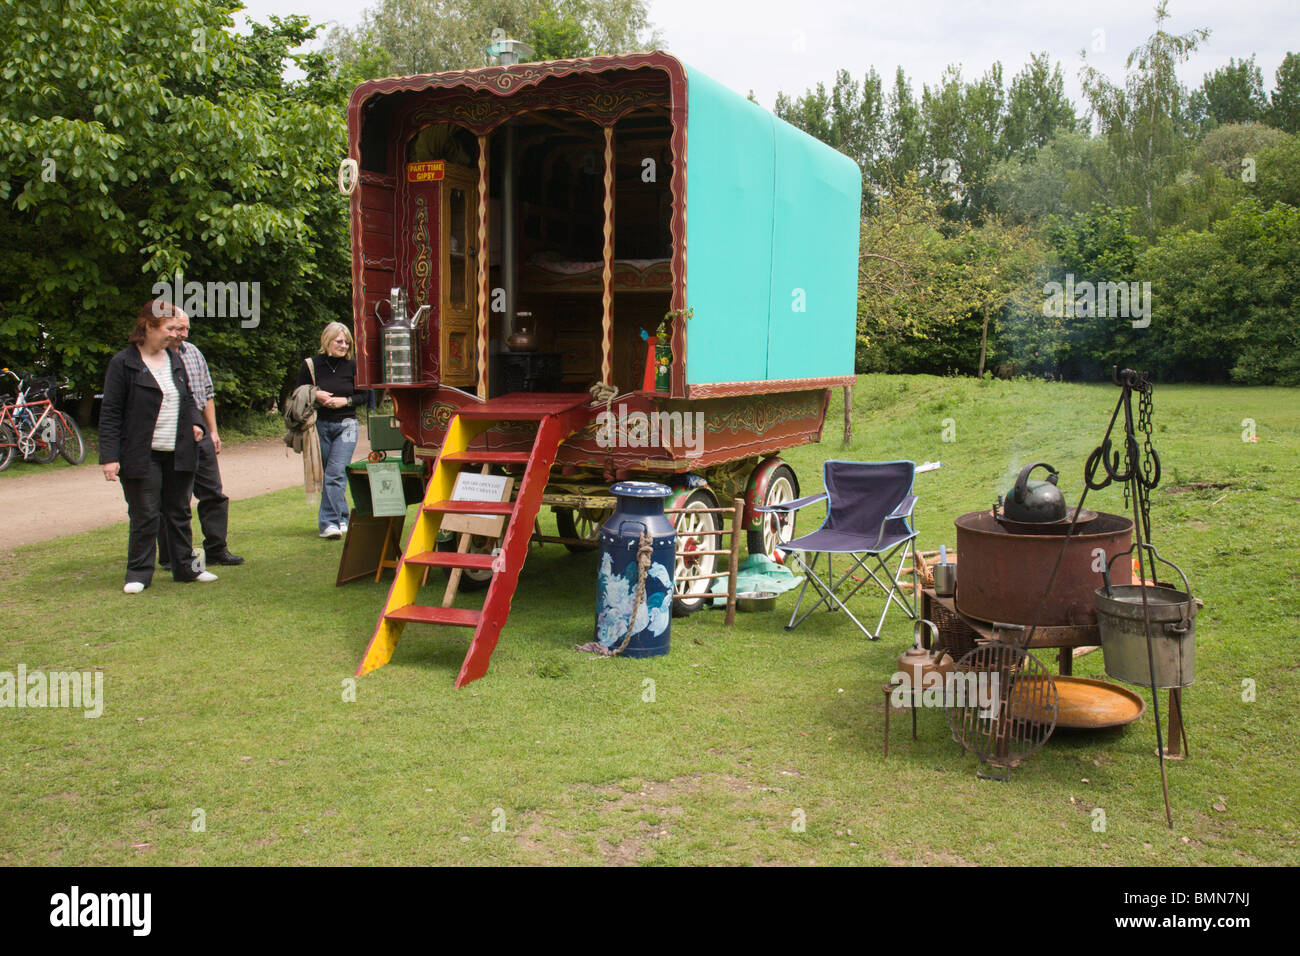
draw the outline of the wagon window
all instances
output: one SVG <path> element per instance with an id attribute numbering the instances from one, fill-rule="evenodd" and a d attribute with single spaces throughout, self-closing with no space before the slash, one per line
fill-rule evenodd
<path id="1" fill-rule="evenodd" d="M 474 136 L 468 130 L 450 123 L 434 123 L 424 127 L 409 140 L 407 146 L 407 162 L 418 162 L 442 160 L 458 165 L 467 166 L 477 162 L 477 143 Z"/>
<path id="2" fill-rule="evenodd" d="M 466 304 L 467 260 L 467 229 L 466 216 L 467 206 L 465 190 L 459 187 L 452 186 L 448 195 L 449 236 L 449 296 L 451 305 L 462 307 Z"/>
<path id="3" fill-rule="evenodd" d="M 361 168 L 369 172 L 386 173 L 388 168 L 389 125 L 391 121 L 391 98 L 384 96 L 371 98 L 364 107 L 360 139 Z"/>

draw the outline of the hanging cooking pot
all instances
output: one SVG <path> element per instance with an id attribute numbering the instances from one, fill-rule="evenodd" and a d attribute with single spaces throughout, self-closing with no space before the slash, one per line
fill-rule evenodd
<path id="1" fill-rule="evenodd" d="M 953 658 L 942 648 L 935 646 L 939 637 L 938 627 L 932 622 L 927 620 L 918 620 L 914 625 L 914 645 L 898 657 L 898 671 L 904 675 L 912 688 L 916 690 L 925 689 L 925 677 L 931 673 L 937 673 L 941 681 L 946 680 L 946 675 L 952 671 L 954 665 Z M 929 627 L 931 634 L 931 649 L 927 650 L 921 646 L 921 629 L 924 625 Z"/>
<path id="2" fill-rule="evenodd" d="M 1062 521 L 1066 516 L 1067 508 L 1064 496 L 1057 486 L 1059 472 L 1044 461 L 1025 466 L 1020 472 L 1016 484 L 1002 500 L 1002 516 L 1011 521 L 1033 523 Z M 1038 467 L 1045 467 L 1049 473 L 1046 481 L 1028 481 L 1029 474 Z"/>

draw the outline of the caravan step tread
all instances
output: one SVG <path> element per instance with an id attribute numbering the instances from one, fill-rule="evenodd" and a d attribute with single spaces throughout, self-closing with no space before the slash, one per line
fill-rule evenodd
<path id="1" fill-rule="evenodd" d="M 515 509 L 515 502 L 503 502 L 460 500 L 443 500 L 423 505 L 421 510 L 428 512 L 455 514 L 512 515 Z"/>
<path id="2" fill-rule="evenodd" d="M 489 554 L 467 553 L 460 553 L 452 551 L 422 552 L 408 555 L 404 560 L 410 564 L 434 567 L 459 568 L 469 570 L 491 570 L 494 555 Z"/>
<path id="3" fill-rule="evenodd" d="M 493 464 L 527 464 L 530 458 L 531 452 L 470 450 L 462 452 L 450 453 L 441 456 L 441 460 L 447 462 Z"/>
<path id="4" fill-rule="evenodd" d="M 481 611 L 472 609 L 449 608 L 415 605 L 408 605 L 388 612 L 384 615 L 386 619 L 414 623 L 439 624 L 472 628 L 477 627 L 481 616 Z"/>

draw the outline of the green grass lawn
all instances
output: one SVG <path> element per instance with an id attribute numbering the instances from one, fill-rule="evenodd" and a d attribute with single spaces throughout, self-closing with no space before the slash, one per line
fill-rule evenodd
<path id="1" fill-rule="evenodd" d="M 313 512 L 296 489 L 231 504 L 231 545 L 249 560 L 211 585 L 178 586 L 161 577 L 140 597 L 121 594 L 126 532 L 122 525 L 0 555 L 0 671 L 102 669 L 107 703 L 98 720 L 70 710 L 0 709 L 0 863 L 13 864 L 938 863 L 1135 865 L 1300 863 L 1296 794 L 1300 535 L 1300 393 L 1294 390 L 1162 386 L 1155 393 L 1155 441 L 1166 469 L 1153 506 L 1154 542 L 1185 569 L 1206 606 L 1197 622 L 1196 683 L 1184 693 L 1192 759 L 1168 767 L 1175 828 L 1165 828 L 1151 712 L 1121 731 L 1059 733 L 1006 783 L 977 780 L 975 759 L 952 742 L 941 711 L 922 711 L 918 741 L 899 712 L 889 758 L 882 759 L 882 685 L 912 633 L 906 617 L 892 612 L 882 642 L 870 643 L 839 615 L 820 613 L 791 634 L 783 630 L 794 596 L 782 596 L 776 613 L 742 615 L 727 629 L 717 611 L 674 622 L 670 655 L 645 661 L 592 659 L 571 650 L 592 634 L 596 558 L 549 546 L 530 557 L 488 676 L 458 692 L 452 686 L 469 633 L 409 626 L 391 664 L 347 687 L 387 590 L 387 582 L 333 586 L 340 544 L 317 539 Z M 824 458 L 943 460 L 942 471 L 918 476 L 920 545 L 954 544 L 953 516 L 990 505 L 1024 463 L 1045 459 L 1062 470 L 1061 487 L 1077 501 L 1085 456 L 1100 440 L 1119 390 L 1114 387 L 866 375 L 855 390 L 854 443 L 840 446 L 840 399 L 833 399 L 824 442 L 788 453 L 807 492 L 820 490 Z M 1122 510 L 1118 489 L 1090 494 L 1089 507 Z M 1077 675 L 1104 677 L 1099 652 L 1075 662 Z M 1243 418 L 1255 420 L 1260 442 L 1242 442 Z M 1255 682 L 1255 701 L 1243 702 L 1245 679 Z M 1094 831 L 1096 807 L 1105 810 L 1105 832 Z M 1225 487 L 1170 491 L 1202 481 Z M 946 418 L 957 439 L 942 441 Z"/>

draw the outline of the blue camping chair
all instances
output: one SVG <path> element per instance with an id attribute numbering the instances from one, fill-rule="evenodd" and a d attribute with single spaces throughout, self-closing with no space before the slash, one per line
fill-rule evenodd
<path id="1" fill-rule="evenodd" d="M 756 510 L 790 516 L 807 505 L 827 500 L 827 516 L 820 529 L 778 546 L 806 576 L 786 630 L 792 630 L 823 603 L 831 612 L 838 607 L 872 640 L 878 639 L 891 603 L 896 603 L 914 620 L 917 616 L 915 598 L 900 589 L 899 572 L 913 551 L 916 532 L 909 521 L 917 498 L 912 492 L 916 464 L 911 461 L 868 463 L 829 460 L 825 464 L 825 492 Z M 862 625 L 849 609 L 846 603 L 871 580 L 885 593 L 885 605 L 874 633 Z M 852 560 L 847 570 L 836 579 L 831 556 L 843 554 Z M 801 616 L 801 605 L 810 582 L 819 597 Z M 826 555 L 825 580 L 816 572 L 821 554 Z M 891 573 L 886 563 L 901 550 L 897 569 Z M 848 584 L 853 585 L 842 598 L 838 592 Z M 805 558 L 805 553 L 812 553 L 811 564 Z M 854 577 L 861 570 L 868 577 Z"/>

